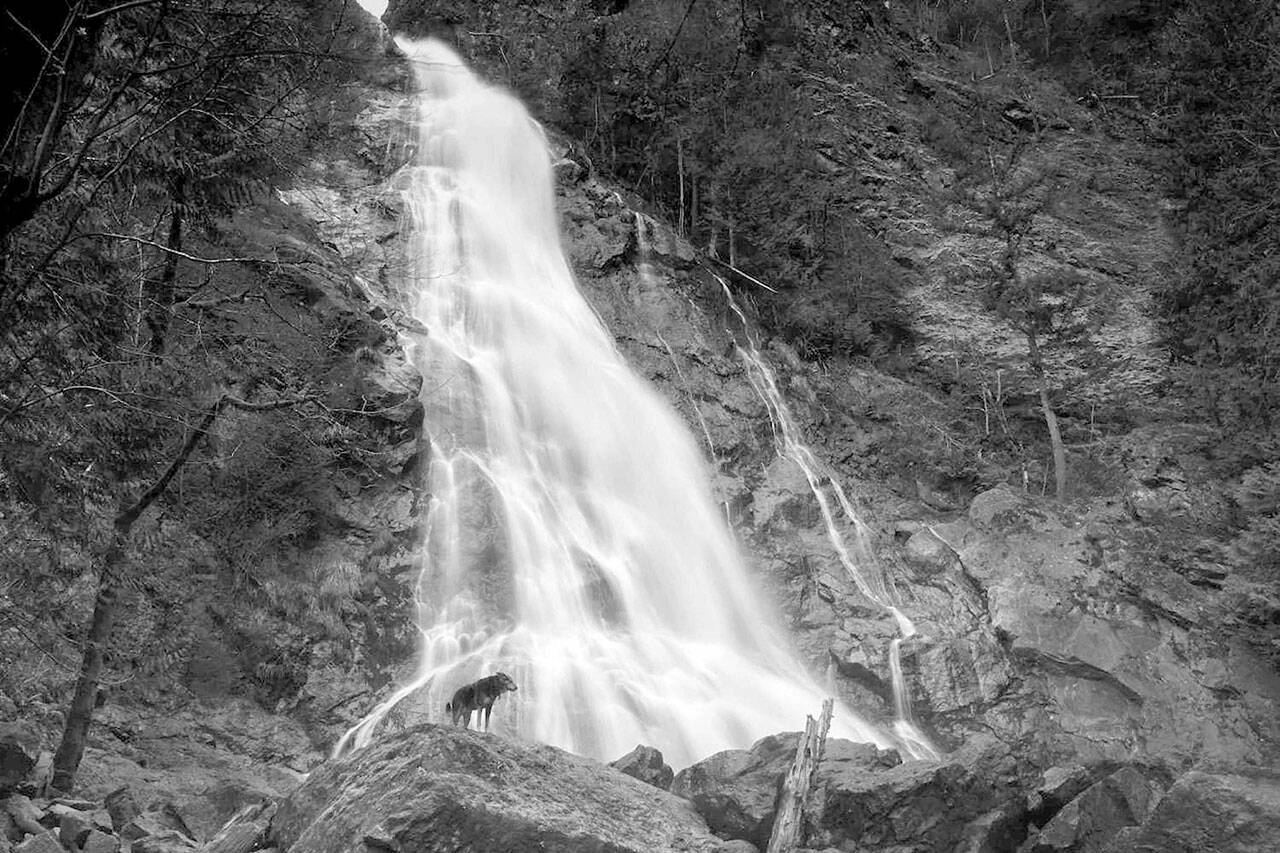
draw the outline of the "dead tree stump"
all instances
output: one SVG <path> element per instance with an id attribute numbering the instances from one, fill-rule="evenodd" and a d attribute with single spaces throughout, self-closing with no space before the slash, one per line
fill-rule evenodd
<path id="1" fill-rule="evenodd" d="M 833 710 L 833 700 L 829 698 L 824 701 L 820 720 L 816 721 L 811 715 L 807 717 L 805 732 L 798 743 L 795 758 L 783 782 L 772 832 L 766 853 L 789 853 L 799 847 L 804 828 L 804 812 L 818 764 L 821 760 Z"/>

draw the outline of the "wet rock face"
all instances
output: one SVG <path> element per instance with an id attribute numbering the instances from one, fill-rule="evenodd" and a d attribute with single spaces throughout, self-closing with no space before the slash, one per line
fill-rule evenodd
<path id="1" fill-rule="evenodd" d="M 520 851 L 545 849 L 618 853 L 680 853 L 714 850 L 719 843 L 686 802 L 608 767 L 546 746 L 512 742 L 500 737 L 452 727 L 424 725 L 382 740 L 349 758 L 324 765 L 282 803 L 271 825 L 269 840 L 283 851 L 326 853 L 397 850 L 429 853 L 461 850 Z"/>

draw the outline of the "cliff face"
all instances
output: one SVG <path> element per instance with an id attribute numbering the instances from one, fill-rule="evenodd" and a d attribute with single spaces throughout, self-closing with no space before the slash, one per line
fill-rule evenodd
<path id="1" fill-rule="evenodd" d="M 1118 758 L 1144 754 L 1179 761 L 1210 757 L 1250 762 L 1271 760 L 1276 734 L 1271 716 L 1280 682 L 1245 630 L 1235 636 L 1221 628 L 1236 622 L 1250 585 L 1186 574 L 1161 563 L 1155 545 L 1164 524 L 1197 524 L 1214 488 L 1153 472 L 1169 433 L 1148 428 L 1122 438 L 1132 456 L 1114 493 L 1061 505 L 1018 483 L 990 488 L 972 497 L 907 479 L 908 471 L 886 479 L 882 450 L 945 409 L 926 392 L 861 364 L 807 364 L 776 338 L 764 351 L 809 443 L 836 478 L 848 487 L 875 533 L 875 547 L 906 613 L 921 629 L 904 654 L 918 713 L 947 743 L 957 744 L 974 731 L 991 731 L 1044 760 Z M 891 617 L 861 596 L 837 557 L 806 481 L 797 465 L 778 456 L 767 411 L 733 350 L 731 311 L 711 271 L 694 265 L 694 251 L 665 227 L 645 217 L 661 275 L 646 279 L 634 265 L 636 215 L 595 180 L 565 185 L 562 196 L 568 249 L 585 292 L 635 366 L 660 387 L 706 444 L 718 493 L 731 513 L 758 572 L 784 611 L 812 666 L 840 672 L 842 688 L 855 706 L 883 719 L 891 716 L 887 646 L 896 632 Z M 1179 472 L 1197 465 L 1195 429 L 1183 428 Z"/>

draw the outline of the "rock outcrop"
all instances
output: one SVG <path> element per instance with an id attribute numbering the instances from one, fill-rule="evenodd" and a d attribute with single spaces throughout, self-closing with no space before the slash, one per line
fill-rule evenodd
<path id="1" fill-rule="evenodd" d="M 663 790 L 670 790 L 675 773 L 665 761 L 661 752 L 653 747 L 639 745 L 626 755 L 610 763 L 610 766 L 641 781 Z"/>
<path id="2" fill-rule="evenodd" d="M 16 793 L 0 800 L 0 851 L 19 853 L 173 853 L 190 853 L 202 849 L 212 853 L 243 853 L 251 848 L 245 847 L 237 851 L 211 846 L 203 848 L 172 803 L 158 802 L 139 812 L 129 790 L 121 788 L 104 799 L 30 797 Z"/>
<path id="3" fill-rule="evenodd" d="M 810 803 L 809 846 L 855 850 L 954 851 L 970 838 L 976 846 L 996 836 L 1021 815 L 1021 794 L 1015 764 L 1006 747 L 990 739 L 978 740 L 941 761 L 900 761 L 896 752 L 878 750 L 872 745 L 829 739 Z M 717 835 L 766 847 L 772 830 L 778 789 L 795 754 L 797 732 L 763 738 L 750 749 L 721 752 L 680 772 L 673 785 L 672 791 L 688 798 Z"/>
<path id="4" fill-rule="evenodd" d="M 27 778 L 28 773 L 35 767 L 40 755 L 41 740 L 39 731 L 35 727 L 20 721 L 0 722 L 0 796 Z"/>
<path id="5" fill-rule="evenodd" d="M 1242 769 L 1231 772 L 1194 770 L 1178 778 L 1140 826 L 1122 831 L 1105 848 L 1106 853 L 1255 853 L 1280 849 L 1280 775 L 1272 770 Z"/>
<path id="6" fill-rule="evenodd" d="M 429 853 L 463 850 L 524 851 L 675 853 L 715 850 L 719 842 L 686 802 L 606 766 L 547 746 L 521 743 L 450 726 L 423 725 L 386 738 L 347 758 L 324 765 L 281 804 L 271 825 L 270 840 L 284 853 L 348 853 L 382 851 Z"/>

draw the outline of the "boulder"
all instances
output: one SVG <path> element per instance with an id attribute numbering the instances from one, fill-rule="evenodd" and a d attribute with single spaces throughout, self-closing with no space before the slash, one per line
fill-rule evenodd
<path id="1" fill-rule="evenodd" d="M 1015 764 L 1006 746 L 992 739 L 979 739 L 941 761 L 900 762 L 896 753 L 840 739 L 830 739 L 817 770 L 816 788 L 811 806 L 814 826 L 808 844 L 813 848 L 832 847 L 850 850 L 907 850 L 926 853 L 958 850 L 993 851 L 1019 837 L 1023 807 L 1018 790 Z M 765 737 L 749 750 L 724 751 L 679 773 L 671 790 L 690 799 L 715 832 L 723 837 L 744 839 L 764 850 L 772 830 L 777 789 L 794 757 L 798 732 Z"/>
<path id="2" fill-rule="evenodd" d="M 778 788 L 795 756 L 799 733 L 786 733 L 768 736 L 758 741 L 748 750 L 728 750 L 718 753 L 683 770 L 674 777 L 671 792 L 689 800 L 714 833 L 726 838 L 747 840 L 762 848 L 767 846 L 772 827 Z M 838 742 L 832 739 L 828 747 Z"/>
<path id="3" fill-rule="evenodd" d="M 748 750 L 730 750 L 719 753 L 680 772 L 673 781 L 672 792 L 689 799 L 714 832 L 725 838 L 747 840 L 763 850 L 767 847 L 773 824 L 778 789 L 794 759 L 800 733 L 783 733 L 762 738 Z M 829 805 L 833 788 L 838 788 L 840 779 L 863 777 L 900 765 L 897 752 L 879 750 L 873 745 L 832 738 L 827 741 L 823 758 L 817 769 L 817 787 L 825 787 Z"/>
<path id="4" fill-rule="evenodd" d="M 26 834 L 16 826 L 8 813 L 0 806 L 0 853 L 7 853 L 9 848 L 7 845 L 11 842 L 21 840 Z"/>
<path id="5" fill-rule="evenodd" d="M 1026 837 L 1026 814 L 1024 808 L 1014 800 L 1000 808 L 992 810 L 976 818 L 965 826 L 955 849 L 955 853 L 1002 853 L 1017 849 L 1018 844 Z"/>
<path id="6" fill-rule="evenodd" d="M 35 834 L 42 833 L 45 829 L 40 822 L 43 816 L 43 811 L 24 795 L 12 794 L 3 803 L 3 807 L 13 826 L 24 833 Z"/>
<path id="7" fill-rule="evenodd" d="M 630 753 L 610 763 L 610 766 L 632 777 L 663 790 L 669 790 L 673 781 L 674 773 L 671 767 L 665 763 L 662 753 L 656 748 L 638 744 Z"/>
<path id="8" fill-rule="evenodd" d="M 127 842 L 132 842 L 144 838 L 157 835 L 167 831 L 175 831 L 172 827 L 161 821 L 154 815 L 149 813 L 136 816 L 123 826 L 118 833 L 121 839 Z"/>
<path id="9" fill-rule="evenodd" d="M 110 816 L 113 828 L 118 831 L 127 825 L 131 820 L 142 812 L 128 787 L 119 787 L 108 793 L 104 799 L 104 807 Z"/>
<path id="10" fill-rule="evenodd" d="M 912 565 L 928 573 L 942 572 L 954 567 L 957 560 L 954 550 L 931 530 L 926 528 L 917 531 L 910 536 L 904 547 L 904 557 Z"/>
<path id="11" fill-rule="evenodd" d="M 980 493 L 974 498 L 969 507 L 969 518 L 975 528 L 986 533 L 995 533 L 1004 532 L 1012 528 L 1020 521 L 1026 500 L 1003 485 Z"/>
<path id="12" fill-rule="evenodd" d="M 1123 830 L 1105 849 L 1106 853 L 1254 853 L 1280 850 L 1280 772 L 1250 768 L 1227 772 L 1190 771 L 1178 778 L 1140 826 Z"/>
<path id="13" fill-rule="evenodd" d="M 74 850 L 80 847 L 87 836 L 94 828 L 93 818 L 90 813 L 66 807 L 60 807 L 55 806 L 50 809 L 51 814 L 57 814 L 59 821 L 59 837 L 63 845 L 70 850 Z"/>
<path id="14" fill-rule="evenodd" d="M 1071 764 L 1051 767 L 1044 771 L 1040 782 L 1027 797 L 1027 810 L 1031 821 L 1038 826 L 1046 825 L 1049 819 L 1098 780 L 1101 773 L 1096 769 L 1077 764 Z"/>
<path id="15" fill-rule="evenodd" d="M 1100 853 L 1124 827 L 1137 825 L 1145 819 L 1158 800 L 1162 789 L 1136 768 L 1123 767 L 1090 787 L 1058 811 L 1025 848 L 1030 853 Z"/>
<path id="16" fill-rule="evenodd" d="M 544 745 L 519 742 L 456 727 L 425 724 L 388 737 L 348 757 L 323 764 L 281 804 L 271 824 L 268 841 L 282 849 L 323 853 L 400 850 L 428 853 L 462 850 L 514 851 L 548 849 L 569 853 L 592 851 L 655 853 L 714 850 L 719 843 L 688 803 L 597 762 Z"/>
<path id="17" fill-rule="evenodd" d="M 0 722 L 0 795 L 12 789 L 26 780 L 28 775 L 35 766 L 40 756 L 40 734 L 37 729 L 21 721 Z"/>
<path id="18" fill-rule="evenodd" d="M 909 761 L 893 767 L 879 769 L 854 762 L 824 761 L 817 774 L 824 789 L 819 825 L 810 845 L 855 849 L 911 850 L 917 853 L 952 853 L 967 839 L 980 841 L 982 837 L 998 836 L 1009 821 L 991 812 L 1014 814 L 1020 807 L 1016 764 L 1007 746 L 991 738 L 978 738 L 938 761 Z M 986 836 L 970 825 L 986 815 L 990 824 Z"/>
<path id="19" fill-rule="evenodd" d="M 14 853 L 65 853 L 64 849 L 53 832 L 48 830 L 28 837 L 13 848 Z"/>
<path id="20" fill-rule="evenodd" d="M 114 836 L 95 829 L 90 831 L 84 840 L 79 853 L 119 853 L 120 847 L 119 840 Z"/>

